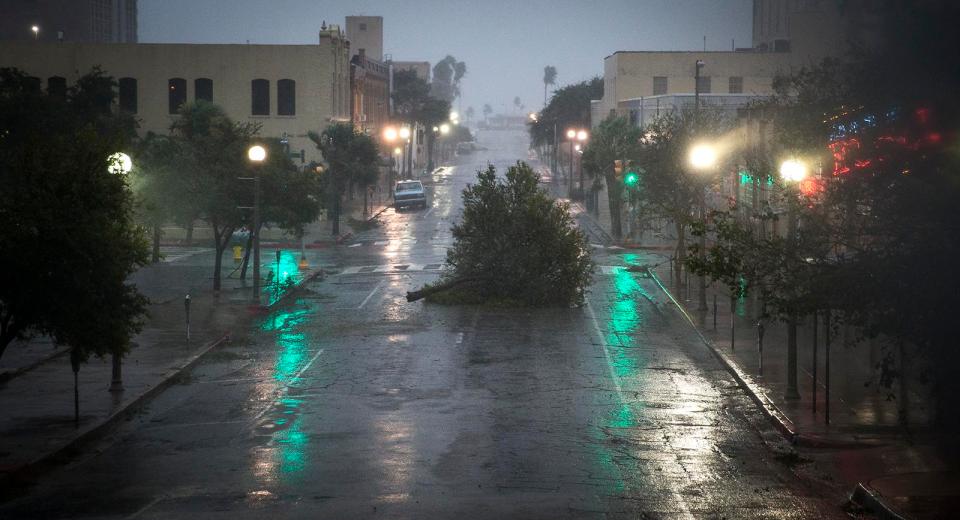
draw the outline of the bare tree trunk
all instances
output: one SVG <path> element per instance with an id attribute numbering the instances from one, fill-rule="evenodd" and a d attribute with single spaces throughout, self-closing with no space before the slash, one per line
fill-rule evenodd
<path id="1" fill-rule="evenodd" d="M 220 229 L 216 224 L 212 224 L 214 233 L 215 249 L 216 253 L 214 271 L 214 280 L 213 287 L 214 291 L 220 291 L 221 285 L 222 255 L 229 242 L 233 230 L 229 228 Z"/>
<path id="2" fill-rule="evenodd" d="M 244 252 L 244 256 L 242 262 L 240 277 L 241 280 L 245 280 L 246 278 L 247 269 L 249 264 L 250 252 L 252 248 L 253 238 L 253 234 L 252 232 L 247 236 L 246 246 Z"/>
<path id="3" fill-rule="evenodd" d="M 685 235 L 685 226 L 678 219 L 675 223 L 677 235 L 676 260 L 675 272 L 676 276 L 675 290 L 679 298 L 682 285 L 682 276 L 686 254 Z"/>
<path id="4" fill-rule="evenodd" d="M 78 375 L 80 364 L 79 355 L 75 350 L 71 350 L 71 366 L 74 377 L 74 410 L 75 414 L 74 417 L 75 427 L 79 427 L 79 398 Z"/>
<path id="5" fill-rule="evenodd" d="M 160 260 L 160 249 L 161 229 L 159 224 L 155 224 L 153 227 L 153 233 L 151 261 L 153 263 L 158 263 Z"/>
<path id="6" fill-rule="evenodd" d="M 621 212 L 622 194 L 620 189 L 616 187 L 616 180 L 608 177 L 607 188 L 609 206 L 611 218 L 611 232 L 617 240 L 622 237 Z"/>
<path id="7" fill-rule="evenodd" d="M 192 220 L 186 227 L 187 234 L 185 241 L 188 246 L 193 245 L 194 224 Z"/>

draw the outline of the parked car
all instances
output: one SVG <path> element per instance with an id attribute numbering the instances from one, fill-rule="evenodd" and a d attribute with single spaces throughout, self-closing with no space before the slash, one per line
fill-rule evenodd
<path id="1" fill-rule="evenodd" d="M 396 185 L 394 197 L 394 207 L 397 209 L 410 206 L 419 206 L 423 208 L 427 207 L 426 195 L 421 181 L 415 180 L 399 181 Z"/>

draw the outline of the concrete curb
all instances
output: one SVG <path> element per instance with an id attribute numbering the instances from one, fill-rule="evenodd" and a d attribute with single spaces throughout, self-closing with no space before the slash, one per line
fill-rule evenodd
<path id="1" fill-rule="evenodd" d="M 178 377 L 195 366 L 204 356 L 224 343 L 229 341 L 231 335 L 225 334 L 218 339 L 212 341 L 205 346 L 197 353 L 188 358 L 186 362 L 180 366 L 169 370 L 157 383 L 126 403 L 119 409 L 99 423 L 92 425 L 69 441 L 53 450 L 19 467 L 0 477 L 0 485 L 6 487 L 13 481 L 31 477 L 36 475 L 67 459 L 70 455 L 105 435 L 119 422 L 129 417 L 174 383 Z"/>
<path id="2" fill-rule="evenodd" d="M 704 344 L 709 349 L 774 426 L 791 444 L 814 448 L 853 449 L 877 447 L 877 443 L 850 441 L 841 441 L 823 438 L 819 436 L 800 433 L 794 424 L 753 380 L 751 376 L 740 369 L 739 365 L 704 336 L 686 310 L 679 303 L 652 270 L 648 268 L 646 270 L 658 286 L 678 309 L 689 323 Z"/>
<path id="3" fill-rule="evenodd" d="M 678 303 L 674 297 L 652 270 L 646 269 L 650 277 L 678 309 L 691 326 L 703 343 L 714 355 L 725 369 L 730 373 L 740 386 L 755 403 L 762 412 L 785 438 L 795 445 L 798 440 L 798 435 L 793 424 L 775 405 L 763 391 L 758 388 L 749 380 L 749 376 L 743 373 L 736 364 L 729 359 L 726 355 L 715 347 L 701 332 L 684 308 Z"/>
<path id="4" fill-rule="evenodd" d="M 884 502 L 881 494 L 867 485 L 861 482 L 856 487 L 850 495 L 850 501 L 859 505 L 867 509 L 877 516 L 880 520 L 908 520 L 908 517 L 902 515 L 897 512 L 889 505 Z"/>

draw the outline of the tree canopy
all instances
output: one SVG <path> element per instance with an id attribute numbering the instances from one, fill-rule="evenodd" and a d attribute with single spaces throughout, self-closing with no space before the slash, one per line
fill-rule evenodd
<path id="1" fill-rule="evenodd" d="M 603 78 L 595 77 L 590 80 L 562 87 L 555 91 L 546 107 L 541 111 L 537 120 L 530 123 L 529 130 L 532 146 L 552 145 L 554 141 L 554 129 L 561 133 L 570 127 L 589 127 L 591 115 L 590 110 L 590 101 L 603 98 Z"/>
<path id="2" fill-rule="evenodd" d="M 147 300 L 126 279 L 147 260 L 147 247 L 140 230 L 132 220 L 134 201 L 125 176 L 108 171 L 110 156 L 129 147 L 131 121 L 123 116 L 113 116 L 107 108 L 113 100 L 114 80 L 97 70 L 85 76 L 63 97 L 41 91 L 38 84 L 16 69 L 0 69 L 0 187 L 0 260 L 0 355 L 12 340 L 38 333 L 49 335 L 56 343 L 70 345 L 72 359 L 77 363 L 92 355 L 121 354 L 128 348 L 131 337 L 139 330 Z"/>
<path id="3" fill-rule="evenodd" d="M 575 224 L 565 204 L 556 201 L 539 186 L 539 178 L 527 164 L 519 162 L 507 170 L 505 179 L 498 178 L 494 166 L 478 173 L 477 183 L 469 186 L 463 192 L 464 209 L 461 222 L 453 227 L 454 245 L 448 250 L 446 262 L 451 268 L 450 274 L 435 286 L 425 288 L 423 293 L 433 293 L 441 301 L 543 306 L 565 306 L 582 304 L 593 270 L 585 237 Z M 451 293 L 443 296 L 441 291 L 448 288 Z"/>

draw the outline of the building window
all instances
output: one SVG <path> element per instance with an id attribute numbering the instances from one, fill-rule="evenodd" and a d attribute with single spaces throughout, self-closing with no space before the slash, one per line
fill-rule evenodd
<path id="1" fill-rule="evenodd" d="M 50 96 L 63 99 L 66 95 L 66 79 L 63 77 L 55 76 L 53 77 L 49 77 L 47 81 L 47 91 Z"/>
<path id="2" fill-rule="evenodd" d="M 653 95 L 663 95 L 667 93 L 668 87 L 667 77 L 661 76 L 653 76 Z"/>
<path id="3" fill-rule="evenodd" d="M 743 93 L 743 77 L 729 77 L 729 93 L 734 94 L 739 94 Z"/>
<path id="4" fill-rule="evenodd" d="M 121 110 L 132 114 L 136 114 L 138 110 L 138 100 L 137 81 L 135 78 L 125 77 L 118 80 L 118 103 Z"/>
<path id="5" fill-rule="evenodd" d="M 774 52 L 783 53 L 790 52 L 790 41 L 782 39 L 775 39 L 774 42 Z"/>
<path id="6" fill-rule="evenodd" d="M 296 81 L 289 79 L 280 79 L 277 85 L 277 114 L 283 116 L 292 116 L 296 114 Z"/>
<path id="7" fill-rule="evenodd" d="M 252 115 L 270 115 L 270 82 L 265 79 L 256 79 L 251 81 L 252 107 L 251 111 Z"/>
<path id="8" fill-rule="evenodd" d="M 367 29 L 367 24 L 365 23 L 360 23 L 359 26 L 359 30 L 362 31 L 366 31 Z"/>
<path id="9" fill-rule="evenodd" d="M 185 79 L 181 78 L 172 78 L 168 80 L 168 114 L 176 114 L 182 105 L 186 103 L 187 97 L 186 86 L 187 84 Z"/>
<path id="10" fill-rule="evenodd" d="M 197 78 L 195 81 L 195 100 L 198 101 L 203 100 L 212 103 L 213 101 L 213 81 L 208 78 Z"/>
<path id="11" fill-rule="evenodd" d="M 711 77 L 707 76 L 699 76 L 697 79 L 697 91 L 702 94 L 706 94 L 711 93 Z"/>

